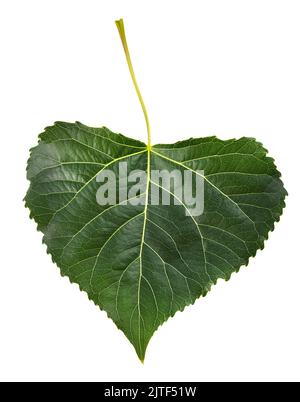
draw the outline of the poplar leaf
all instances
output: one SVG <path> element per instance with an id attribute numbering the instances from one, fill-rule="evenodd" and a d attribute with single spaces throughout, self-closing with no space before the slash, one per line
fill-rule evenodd
<path id="1" fill-rule="evenodd" d="M 61 275 L 69 277 L 70 281 L 77 284 L 100 309 L 105 311 L 133 345 L 140 359 L 144 360 L 145 352 L 150 339 L 157 328 L 176 313 L 208 293 L 219 278 L 227 280 L 253 257 L 259 249 L 263 249 L 265 241 L 282 213 L 286 193 L 273 159 L 267 156 L 267 152 L 259 142 L 252 138 L 242 138 L 223 141 L 215 137 L 190 139 L 173 144 L 148 146 L 143 143 L 113 132 L 106 128 L 92 128 L 79 123 L 58 122 L 41 133 L 38 145 L 31 150 L 27 173 L 31 185 L 24 200 L 41 232 L 49 254 L 60 269 Z M 135 196 L 128 196 L 134 185 L 128 182 L 128 191 L 123 201 L 118 201 L 122 189 L 117 185 L 116 196 L 117 202 L 113 205 L 99 205 L 96 195 L 100 185 L 96 178 L 107 169 L 114 173 L 119 184 L 121 175 L 120 164 L 126 162 L 128 174 L 137 170 L 143 171 L 147 177 L 144 188 Z M 152 170 L 190 172 L 194 188 L 198 176 L 203 180 L 203 213 L 195 217 L 186 201 L 178 198 L 175 187 L 168 188 L 152 178 Z M 151 200 L 154 191 L 159 193 L 159 205 L 152 205 Z M 170 199 L 170 205 L 163 205 L 162 198 L 167 195 Z M 137 205 L 131 202 L 134 197 L 142 201 Z"/>

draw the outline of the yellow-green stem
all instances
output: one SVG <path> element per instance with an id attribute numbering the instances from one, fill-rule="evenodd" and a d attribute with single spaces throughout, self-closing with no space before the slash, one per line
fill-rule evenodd
<path id="1" fill-rule="evenodd" d="M 138 97 L 144 114 L 147 130 L 147 134 L 148 138 L 147 145 L 148 150 L 152 149 L 151 148 L 151 133 L 149 120 L 146 107 L 137 82 L 134 71 L 129 51 L 127 43 L 124 25 L 123 19 L 119 19 L 121 20 L 115 21 L 115 22 L 118 29 L 124 50 L 128 66 L 133 83 Z"/>

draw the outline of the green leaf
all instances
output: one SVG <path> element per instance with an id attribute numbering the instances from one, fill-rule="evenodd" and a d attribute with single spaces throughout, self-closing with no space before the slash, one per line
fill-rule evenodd
<path id="1" fill-rule="evenodd" d="M 261 144 L 250 138 L 222 141 L 214 137 L 186 140 L 175 144 L 151 146 L 150 125 L 146 108 L 136 80 L 126 39 L 123 20 L 116 21 L 132 80 L 144 114 L 148 137 L 147 145 L 104 128 L 92 128 L 79 124 L 58 122 L 41 134 L 38 146 L 32 149 L 28 165 L 28 178 L 31 183 L 25 201 L 44 236 L 43 241 L 62 274 L 78 285 L 96 305 L 105 310 L 134 346 L 139 357 L 143 361 L 148 343 L 158 326 L 201 296 L 205 296 L 220 277 L 227 280 L 261 248 L 282 212 L 286 193 L 275 165 Z M 175 169 L 181 178 L 187 171 L 192 178 L 192 196 L 202 200 L 203 212 L 194 215 L 185 197 L 178 197 L 178 186 L 173 181 L 171 186 L 155 177 L 155 171 L 172 173 Z M 109 169 L 117 179 L 116 201 L 105 206 L 97 201 L 99 175 Z M 124 162 L 128 170 L 126 177 L 134 172 L 143 172 L 146 178 L 137 192 L 134 181 L 130 182 L 124 196 Z M 202 195 L 197 194 L 199 178 L 202 185 Z M 167 206 L 163 199 L 168 197 L 171 202 Z"/>
<path id="2" fill-rule="evenodd" d="M 24 200 L 39 228 L 44 234 L 43 241 L 62 274 L 78 285 L 96 305 L 103 309 L 133 344 L 140 359 L 144 359 L 146 348 L 155 330 L 178 311 L 193 303 L 201 296 L 205 296 L 220 277 L 226 280 L 260 250 L 282 212 L 286 193 L 273 160 L 267 156 L 267 151 L 255 139 L 245 138 L 222 141 L 215 137 L 192 139 L 168 145 L 156 145 L 151 148 L 140 142 L 112 132 L 106 128 L 91 128 L 79 123 L 68 123 L 58 122 L 41 134 L 38 146 L 32 149 L 28 165 L 28 177 L 31 185 Z M 151 170 L 190 170 L 194 177 L 204 171 L 204 213 L 193 217 L 184 201 L 175 205 L 151 205 L 151 194 L 155 186 L 151 184 Z M 109 167 L 119 178 L 119 163 L 127 161 L 129 173 L 138 169 L 147 172 L 147 182 L 141 196 L 145 201 L 145 205 L 127 205 L 123 202 L 108 206 L 102 206 L 97 203 L 96 196 L 99 185 L 96 179 L 99 173 Z M 175 195 L 171 191 L 171 200 L 175 201 Z M 169 190 L 163 187 L 160 195 Z"/>

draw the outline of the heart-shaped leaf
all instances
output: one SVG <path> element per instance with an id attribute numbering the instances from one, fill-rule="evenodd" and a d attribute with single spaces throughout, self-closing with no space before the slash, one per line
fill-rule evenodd
<path id="1" fill-rule="evenodd" d="M 171 145 L 157 145 L 150 150 L 142 143 L 111 132 L 106 128 L 90 128 L 79 123 L 59 123 L 47 128 L 41 136 L 39 145 L 32 150 L 28 165 L 28 178 L 31 183 L 25 202 L 43 234 L 48 251 L 61 270 L 62 275 L 67 275 L 71 281 L 77 283 L 100 308 L 105 310 L 133 344 L 139 356 L 143 360 L 147 345 L 154 331 L 171 316 L 207 293 L 219 278 L 229 279 L 232 272 L 236 272 L 261 248 L 282 212 L 286 193 L 272 159 L 268 158 L 261 144 L 250 138 L 222 141 L 214 137 L 187 140 Z M 124 205 L 125 201 L 105 206 L 98 205 L 96 194 L 99 188 L 97 178 L 100 172 L 109 168 L 120 179 L 120 163 L 127 161 L 128 170 L 156 171 L 190 170 L 194 176 L 204 172 L 204 212 L 199 216 L 193 216 L 183 200 L 180 204 L 174 192 L 170 195 L 171 205 L 151 205 L 151 193 L 155 187 L 149 174 L 144 193 L 139 195 L 145 205 Z M 160 191 L 160 201 L 164 192 L 173 192 L 168 189 Z"/>
<path id="2" fill-rule="evenodd" d="M 255 139 L 245 138 L 222 141 L 214 137 L 186 140 L 175 144 L 151 146 L 112 132 L 106 128 L 91 128 L 79 123 L 58 122 L 41 133 L 38 146 L 32 149 L 28 165 L 29 189 L 25 200 L 38 227 L 44 234 L 43 241 L 62 274 L 78 285 L 101 309 L 105 310 L 134 346 L 139 357 L 143 361 L 148 343 L 155 330 L 170 317 L 207 293 L 220 277 L 227 280 L 254 256 L 257 250 L 264 248 L 264 243 L 282 212 L 286 193 L 273 160 L 267 156 L 267 151 Z M 191 180 L 191 196 L 195 195 L 196 202 L 201 199 L 201 213 L 195 214 L 186 198 L 180 196 L 174 177 L 168 184 L 158 177 L 156 172 L 175 172 L 183 178 L 187 171 Z M 112 190 L 112 203 L 99 202 L 100 176 L 109 171 L 115 180 L 115 193 L 110 185 L 100 195 L 107 201 Z M 145 172 L 144 180 L 125 180 L 131 175 L 142 178 L 136 172 Z M 148 118 L 142 103 L 148 127 Z M 200 182 L 201 194 L 197 193 Z"/>

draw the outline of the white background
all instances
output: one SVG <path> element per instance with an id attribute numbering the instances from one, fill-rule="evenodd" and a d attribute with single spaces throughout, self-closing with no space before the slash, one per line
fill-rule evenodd
<path id="1" fill-rule="evenodd" d="M 299 321 L 300 293 L 299 234 L 300 60 L 300 2 L 296 0 L 206 0 L 121 1 L 81 0 L 0 0 L 0 48 L 1 180 L 0 380 L 25 381 L 300 381 L 300 325 Z M 22 203 L 28 184 L 24 175 L 29 148 L 37 143 L 37 134 L 57 120 L 79 121 L 92 126 L 104 126 L 145 141 L 146 133 L 143 118 L 129 75 L 114 20 L 124 17 L 134 65 L 152 122 L 153 142 L 173 142 L 187 137 L 218 135 L 221 139 L 251 135 L 262 141 L 276 160 L 289 194 L 285 212 L 263 251 L 227 283 L 220 281 L 210 294 L 171 319 L 156 332 L 149 346 L 144 367 L 140 364 L 131 345 L 104 312 L 100 312 L 77 287 L 61 277 L 41 243 L 41 238 Z"/>

